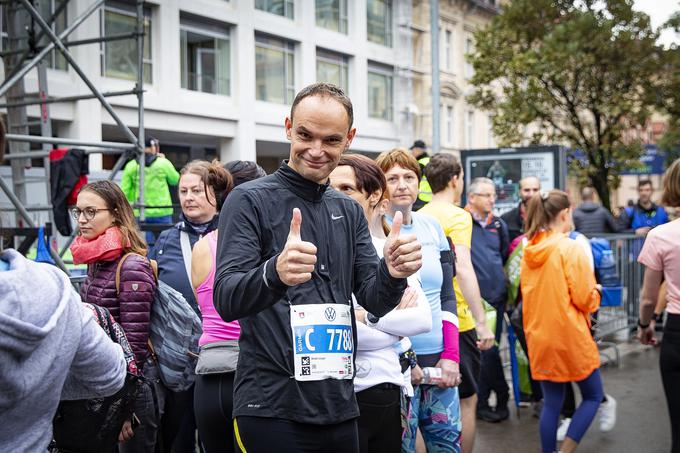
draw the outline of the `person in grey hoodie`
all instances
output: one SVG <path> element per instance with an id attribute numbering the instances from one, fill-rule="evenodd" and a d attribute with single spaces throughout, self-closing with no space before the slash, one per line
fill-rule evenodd
<path id="1" fill-rule="evenodd" d="M 610 212 L 600 204 L 595 202 L 595 192 L 593 188 L 589 187 L 584 187 L 581 191 L 582 202 L 573 213 L 573 218 L 575 230 L 589 237 L 604 233 L 616 233 L 620 231 L 619 226 Z"/>
<path id="2" fill-rule="evenodd" d="M 110 396 L 122 388 L 126 374 L 126 364 L 121 347 L 110 339 L 95 320 L 91 312 L 81 303 L 66 274 L 52 265 L 30 261 L 14 250 L 0 251 L 0 421 L 0 452 L 45 452 L 52 438 L 52 421 L 60 401 Z"/>

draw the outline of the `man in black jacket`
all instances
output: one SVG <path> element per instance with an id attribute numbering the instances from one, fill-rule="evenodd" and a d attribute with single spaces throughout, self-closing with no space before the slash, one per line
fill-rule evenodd
<path id="1" fill-rule="evenodd" d="M 532 196 L 540 191 L 540 181 L 537 177 L 529 176 L 520 180 L 519 185 L 521 201 L 517 207 L 503 214 L 500 218 L 507 224 L 510 242 L 524 233 L 524 228 L 527 205 Z"/>
<path id="2" fill-rule="evenodd" d="M 593 188 L 589 187 L 584 187 L 581 191 L 582 202 L 574 212 L 573 215 L 575 230 L 589 237 L 603 233 L 616 233 L 621 230 L 611 213 L 601 205 L 595 202 L 595 192 Z"/>
<path id="3" fill-rule="evenodd" d="M 401 221 L 395 217 L 395 225 L 385 245 L 384 259 L 377 258 L 361 207 L 348 197 L 329 188 L 328 177 L 355 135 L 351 101 L 335 86 L 322 83 L 308 86 L 297 95 L 285 123 L 286 135 L 291 143 L 290 160 L 272 175 L 237 187 L 226 200 L 220 215 L 214 297 L 215 308 L 224 320 L 238 319 L 241 327 L 240 352 L 234 387 L 235 432 L 242 448 L 250 452 L 273 451 L 358 451 L 357 418 L 359 414 L 352 383 L 356 337 L 351 298 L 353 293 L 358 302 L 375 316 L 383 316 L 397 305 L 406 286 L 405 278 L 420 269 L 420 246 L 414 235 L 398 237 Z"/>

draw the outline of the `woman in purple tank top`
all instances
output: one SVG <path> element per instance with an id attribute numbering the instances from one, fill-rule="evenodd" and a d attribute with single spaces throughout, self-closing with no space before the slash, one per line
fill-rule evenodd
<path id="1" fill-rule="evenodd" d="M 194 409 L 199 435 L 206 453 L 235 451 L 232 417 L 233 399 L 233 385 L 238 357 L 238 341 L 240 330 L 238 321 L 226 322 L 222 320 L 213 305 L 213 286 L 216 267 L 216 250 L 218 231 L 214 230 L 197 242 L 193 249 L 191 270 L 193 286 L 203 322 L 203 333 L 199 341 L 201 350 L 196 371 L 197 375 L 194 392 Z M 234 186 L 266 175 L 263 169 L 253 162 L 243 161 L 232 161 L 224 166 L 232 175 Z M 230 214 L 225 212 L 220 215 Z"/>

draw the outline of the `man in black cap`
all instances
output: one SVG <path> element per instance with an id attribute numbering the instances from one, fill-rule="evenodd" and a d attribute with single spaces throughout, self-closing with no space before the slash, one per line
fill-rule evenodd
<path id="1" fill-rule="evenodd" d="M 423 140 L 419 139 L 414 141 L 413 145 L 410 148 L 411 153 L 419 163 L 421 171 L 421 180 L 419 186 L 419 195 L 414 204 L 412 209 L 416 211 L 420 209 L 432 199 L 432 192 L 429 184 L 424 174 L 424 168 L 430 162 L 430 157 L 427 152 L 427 145 Z"/>

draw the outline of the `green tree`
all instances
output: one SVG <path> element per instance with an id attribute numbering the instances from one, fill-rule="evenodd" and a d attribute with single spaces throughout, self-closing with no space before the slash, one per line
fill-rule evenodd
<path id="1" fill-rule="evenodd" d="M 674 45 L 664 50 L 662 74 L 657 80 L 659 86 L 658 93 L 658 102 L 660 110 L 664 112 L 668 115 L 668 129 L 660 141 L 658 146 L 667 151 L 667 162 L 669 163 L 680 157 L 680 47 Z M 680 33 L 680 12 L 676 12 L 664 26 L 673 29 L 676 33 Z"/>
<path id="2" fill-rule="evenodd" d="M 571 159 L 570 169 L 580 180 L 592 184 L 606 207 L 610 208 L 610 190 L 618 187 L 620 171 L 636 165 L 643 151 L 641 144 L 627 138 L 626 133 L 636 126 L 644 124 L 655 106 L 654 79 L 659 73 L 663 52 L 656 42 L 658 35 L 651 27 L 649 17 L 632 9 L 632 0 L 513 0 L 484 28 L 475 33 L 476 51 L 469 58 L 475 69 L 471 82 L 476 88 L 467 100 L 493 114 L 493 131 L 502 147 L 527 141 L 531 143 L 560 143 L 582 151 L 585 159 Z"/>

